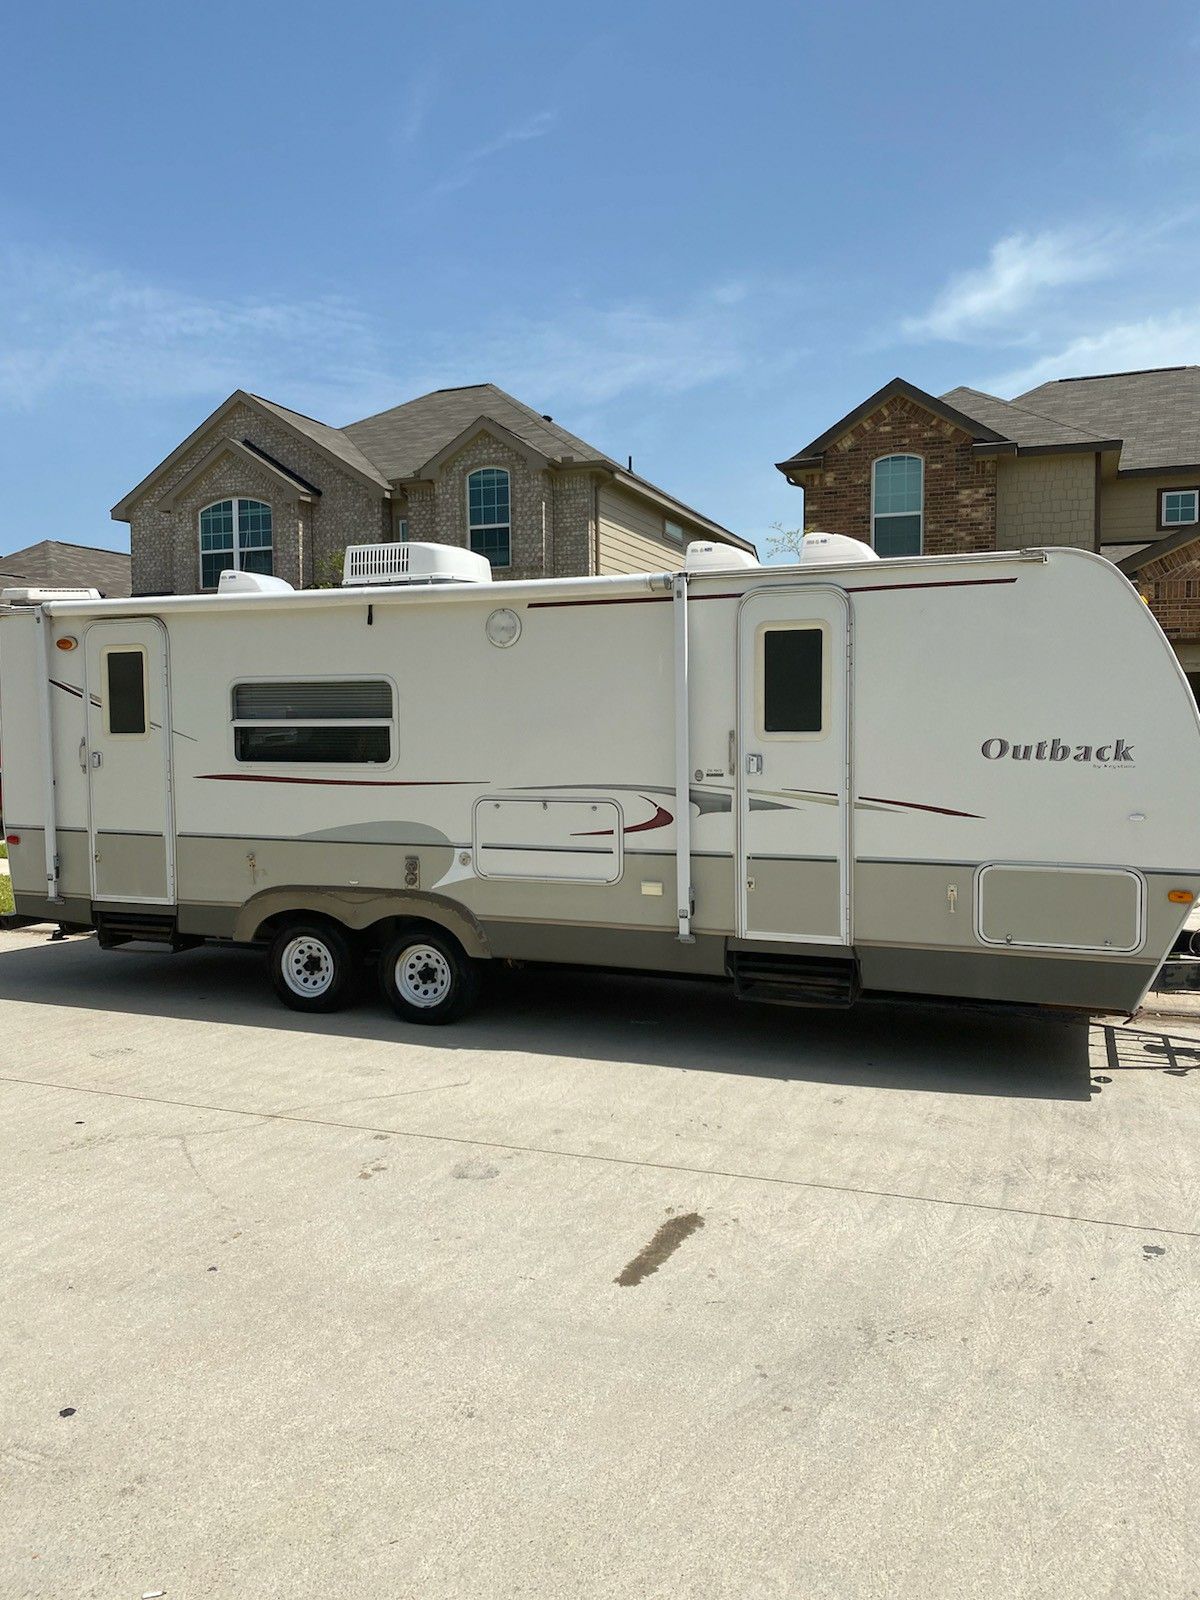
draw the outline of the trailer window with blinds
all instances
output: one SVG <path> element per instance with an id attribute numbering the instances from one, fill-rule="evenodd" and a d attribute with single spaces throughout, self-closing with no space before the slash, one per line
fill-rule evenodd
<path id="1" fill-rule="evenodd" d="M 764 626 L 759 635 L 759 733 L 764 736 L 789 737 L 818 737 L 824 732 L 826 703 L 824 660 L 825 630 L 819 625 L 785 625 Z"/>
<path id="2" fill-rule="evenodd" d="M 353 765 L 386 765 L 393 758 L 394 704 L 392 684 L 386 680 L 331 679 L 327 680 L 282 680 L 239 683 L 233 688 L 232 711 L 235 756 L 238 762 Z"/>

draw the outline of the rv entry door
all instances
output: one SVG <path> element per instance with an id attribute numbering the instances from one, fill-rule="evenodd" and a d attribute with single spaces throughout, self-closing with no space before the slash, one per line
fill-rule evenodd
<path id="1" fill-rule="evenodd" d="M 167 687 L 167 638 L 161 624 L 155 618 L 92 623 L 84 638 L 87 735 L 80 752 L 88 777 L 93 897 L 98 900 L 155 904 L 173 903 L 175 897 L 174 838 L 171 797 L 169 702 Z"/>
<path id="2" fill-rule="evenodd" d="M 807 587 L 753 592 L 740 606 L 738 633 L 738 680 L 739 934 L 744 937 L 796 942 L 847 943 L 850 935 L 848 911 L 848 601 L 834 588 Z"/>

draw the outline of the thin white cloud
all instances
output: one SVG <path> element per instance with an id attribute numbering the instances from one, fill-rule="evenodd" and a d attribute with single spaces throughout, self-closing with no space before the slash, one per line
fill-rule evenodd
<path id="1" fill-rule="evenodd" d="M 334 296 L 313 299 L 215 298 L 76 259 L 11 248 L 0 256 L 0 412 L 49 405 L 67 393 L 121 401 L 191 400 L 207 404 L 242 386 L 337 424 L 432 388 L 487 379 L 537 404 L 587 413 L 629 396 L 672 397 L 724 379 L 758 383 L 801 358 L 801 351 L 778 343 L 777 327 L 806 296 L 802 285 L 748 275 L 727 277 L 674 303 L 639 301 L 596 304 L 577 299 L 529 316 L 459 315 L 449 328 L 420 330 L 376 319 L 349 300 Z"/>
<path id="2" fill-rule="evenodd" d="M 209 396 L 239 387 L 286 388 L 291 395 L 335 404 L 338 393 L 378 387 L 373 329 L 351 303 L 337 297 L 297 300 L 245 297 L 213 299 L 75 259 L 12 248 L 0 255 L 0 408 L 28 409 L 68 390 L 119 399 L 145 400 Z"/>
<path id="3" fill-rule="evenodd" d="M 1050 379 L 1187 364 L 1200 364 L 1200 306 L 1134 322 L 1122 323 L 1071 338 L 1046 355 L 987 380 L 984 385 L 988 391 L 1003 394 L 1018 394 Z"/>
<path id="4" fill-rule="evenodd" d="M 550 133 L 557 121 L 558 111 L 546 109 L 511 125 L 498 135 L 467 152 L 460 160 L 455 170 L 434 185 L 433 194 L 447 194 L 461 189 L 472 181 L 480 165 L 515 145 L 527 143 L 544 137 Z"/>
<path id="5" fill-rule="evenodd" d="M 416 74 L 402 86 L 400 91 L 401 103 L 397 119 L 396 130 L 401 146 L 410 147 L 419 139 L 435 99 L 438 85 L 437 74 L 430 68 Z"/>
<path id="6" fill-rule="evenodd" d="M 1010 234 L 994 244 L 984 265 L 953 275 L 936 295 L 925 314 L 905 319 L 901 327 L 905 338 L 965 342 L 1002 339 L 1006 342 L 1019 342 L 1029 334 L 1023 322 L 1049 291 L 1109 276 L 1118 265 L 1119 247 L 1114 235 L 1088 235 L 1067 231 L 1045 231 L 1035 234 Z"/>

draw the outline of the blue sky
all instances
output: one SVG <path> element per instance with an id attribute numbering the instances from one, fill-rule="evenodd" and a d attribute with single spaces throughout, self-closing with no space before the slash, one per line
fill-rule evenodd
<path id="1" fill-rule="evenodd" d="M 1195 4 L 962 4 L 620 3 L 601 8 L 557 5 L 225 3 L 190 6 L 111 2 L 21 7 L 5 20 L 5 94 L 0 100 L 0 552 L 49 536 L 123 547 L 128 531 L 107 509 L 236 386 L 340 424 L 437 386 L 493 380 L 732 528 L 761 541 L 773 521 L 799 522 L 802 499 L 772 467 L 897 372 L 936 392 L 964 382 L 1008 396 L 1048 376 L 1200 361 L 1199 10 Z"/>

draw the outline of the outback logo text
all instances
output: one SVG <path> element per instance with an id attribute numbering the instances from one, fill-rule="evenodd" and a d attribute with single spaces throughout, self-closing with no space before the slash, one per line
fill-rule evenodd
<path id="1" fill-rule="evenodd" d="M 986 739 L 981 746 L 981 753 L 987 760 L 999 760 L 1007 757 L 1020 761 L 1032 760 L 1059 763 L 1071 760 L 1077 762 L 1107 764 L 1133 764 L 1133 747 L 1121 739 L 1097 746 L 1086 744 L 1072 745 L 1057 738 L 1039 741 L 1035 744 L 1018 744 L 999 737 Z"/>

